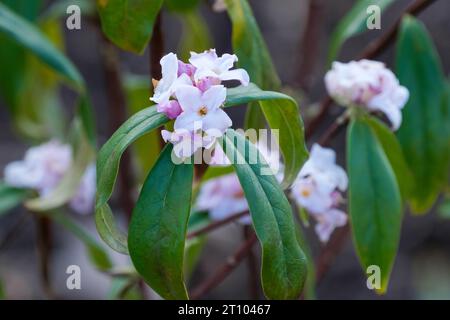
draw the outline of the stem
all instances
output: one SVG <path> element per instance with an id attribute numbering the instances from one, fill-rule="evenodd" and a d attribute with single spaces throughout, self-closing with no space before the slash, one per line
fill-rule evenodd
<path id="1" fill-rule="evenodd" d="M 249 294 L 251 299 L 256 300 L 259 298 L 259 272 L 258 267 L 257 258 L 252 247 L 249 252 L 247 261 L 249 285 Z M 248 241 L 252 237 L 253 231 L 252 227 L 247 225 L 243 227 L 244 240 Z"/>
<path id="2" fill-rule="evenodd" d="M 301 50 L 301 62 L 298 74 L 299 75 L 298 79 L 299 85 L 303 90 L 307 90 L 310 87 L 313 73 L 319 54 L 318 55 L 320 33 L 323 25 L 321 18 L 323 13 L 323 0 L 310 0 L 309 5 L 307 21 L 305 31 L 303 35 L 300 48 Z"/>
<path id="3" fill-rule="evenodd" d="M 116 49 L 106 38 L 103 38 L 103 64 L 107 89 L 109 108 L 111 115 L 109 119 L 110 123 L 110 136 L 114 133 L 127 118 L 126 104 L 126 100 L 122 84 L 120 72 L 119 60 Z M 119 197 L 122 209 L 124 210 L 128 218 L 131 219 L 131 216 L 134 205 L 132 191 L 134 183 L 133 182 L 131 157 L 129 151 L 125 151 L 122 157 L 120 170 L 119 171 L 120 196 Z"/>
<path id="4" fill-rule="evenodd" d="M 242 261 L 248 254 L 256 242 L 257 238 L 255 233 L 253 232 L 249 239 L 243 243 L 233 255 L 227 258 L 226 262 L 220 267 L 217 270 L 211 277 L 207 279 L 196 288 L 192 291 L 191 298 L 194 299 L 198 299 L 203 296 L 222 282 Z"/>
<path id="5" fill-rule="evenodd" d="M 248 210 L 243 212 L 239 213 L 230 216 L 225 219 L 221 220 L 215 221 L 187 235 L 187 239 L 191 239 L 198 236 L 215 230 L 242 217 L 249 214 Z"/>
<path id="6" fill-rule="evenodd" d="M 50 273 L 51 250 L 52 244 L 51 221 L 48 217 L 42 216 L 36 216 L 37 240 L 37 248 L 39 259 L 40 270 L 41 280 L 43 287 L 45 293 L 49 299 L 53 298 L 54 294 L 51 286 Z"/>

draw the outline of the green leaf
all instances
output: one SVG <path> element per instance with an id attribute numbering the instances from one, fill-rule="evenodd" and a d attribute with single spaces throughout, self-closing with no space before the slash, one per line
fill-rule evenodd
<path id="1" fill-rule="evenodd" d="M 247 0 L 226 0 L 227 10 L 232 23 L 232 39 L 233 49 L 239 60 L 238 65 L 249 72 L 251 81 L 266 90 L 279 90 L 281 84 L 266 44 L 254 16 L 251 8 Z M 265 127 L 264 119 L 261 111 L 259 107 L 256 103 L 250 103 L 247 108 L 247 112 L 245 122 L 247 128 L 254 128 L 259 129 Z"/>
<path id="2" fill-rule="evenodd" d="M 267 165 L 256 147 L 243 137 L 232 130 L 228 130 L 226 134 L 222 139 L 222 145 L 227 155 L 234 166 L 248 202 L 255 230 L 262 247 L 262 285 L 265 295 L 270 299 L 296 299 L 301 294 L 306 277 L 307 262 L 304 254 L 297 241 L 295 227 L 291 207 L 284 193 L 273 175 L 261 175 L 261 169 Z M 259 161 L 255 164 L 250 163 L 250 155 L 257 154 Z"/>
<path id="3" fill-rule="evenodd" d="M 78 190 L 80 182 L 87 167 L 95 161 L 95 152 L 92 147 L 92 146 L 85 136 L 84 132 L 81 131 L 81 124 L 75 124 L 76 135 L 77 134 L 74 151 L 74 158 L 73 163 L 56 188 L 47 195 L 29 200 L 24 205 L 31 210 L 41 212 L 60 207 L 68 202 Z"/>
<path id="4" fill-rule="evenodd" d="M 122 49 L 133 52 L 138 54 L 142 54 L 151 38 L 155 21 L 163 3 L 163 0 L 97 0 L 97 4 L 103 32 L 112 42 Z"/>
<path id="5" fill-rule="evenodd" d="M 367 25 L 367 20 L 370 16 L 367 12 L 367 8 L 372 5 L 377 5 L 381 10 L 382 13 L 394 0 L 380 0 L 376 1 L 372 0 L 357 0 L 353 7 L 342 19 L 337 26 L 331 37 L 328 55 L 328 67 L 336 59 L 341 48 L 345 41 L 352 37 L 364 32 L 368 30 Z"/>
<path id="6" fill-rule="evenodd" d="M 61 75 L 68 79 L 79 91 L 84 91 L 85 84 L 83 78 L 75 67 L 42 33 L 38 28 L 13 12 L 4 5 L 0 3 L 0 33 L 4 34 L 10 39 L 34 53 L 41 61 L 45 63 Z"/>
<path id="7" fill-rule="evenodd" d="M 166 6 L 168 10 L 176 12 L 182 12 L 191 11 L 196 8 L 199 4 L 199 0 L 165 0 L 165 6 Z"/>
<path id="8" fill-rule="evenodd" d="M 100 207 L 96 208 L 95 217 L 95 221 L 97 230 L 100 236 L 105 243 L 111 248 L 117 252 L 127 255 L 129 254 L 128 249 L 127 239 L 127 235 L 119 229 L 116 223 L 112 212 L 108 204 L 105 204 Z"/>
<path id="9" fill-rule="evenodd" d="M 284 159 L 285 168 L 283 186 L 285 189 L 294 181 L 299 171 L 306 160 L 308 155 L 304 139 L 304 128 L 302 119 L 300 116 L 297 103 L 293 98 L 281 93 L 269 91 L 263 91 L 253 84 L 246 87 L 242 86 L 234 88 L 228 90 L 225 105 L 226 107 L 244 104 L 250 102 L 259 101 L 265 116 L 271 128 L 279 130 L 279 146 Z"/>
<path id="10" fill-rule="evenodd" d="M 0 277 L 0 300 L 2 300 L 6 298 L 6 294 L 3 282 L 3 281 Z"/>
<path id="11" fill-rule="evenodd" d="M 107 270 L 111 268 L 112 264 L 110 259 L 104 248 L 80 225 L 76 221 L 65 215 L 59 212 L 52 212 L 48 216 L 58 223 L 60 224 L 78 238 L 85 246 L 89 257 L 93 264 L 100 270 Z"/>
<path id="12" fill-rule="evenodd" d="M 187 291 L 185 287 L 183 273 L 183 262 L 186 233 L 190 210 L 193 176 L 193 164 L 175 164 L 172 160 L 172 145 L 168 144 L 162 152 L 157 162 L 147 177 L 136 205 L 134 209 L 129 229 L 128 239 L 130 255 L 136 269 L 143 277 L 146 282 L 162 297 L 166 299 L 188 299 Z"/>
<path id="13" fill-rule="evenodd" d="M 203 17 L 197 10 L 186 12 L 180 15 L 183 24 L 182 28 L 183 32 L 181 36 L 180 41 L 178 48 L 179 57 L 183 60 L 188 60 L 190 56 L 191 51 L 197 52 L 201 52 L 213 47 L 212 43 L 213 43 L 211 34 L 210 34 L 208 25 Z"/>
<path id="14" fill-rule="evenodd" d="M 397 180 L 402 196 L 403 202 L 408 199 L 413 183 L 413 179 L 399 142 L 393 132 L 384 124 L 375 117 L 368 117 L 367 122 L 373 130 L 387 157 L 396 176 Z"/>
<path id="15" fill-rule="evenodd" d="M 450 218 L 450 198 L 446 198 L 443 203 L 439 206 L 438 210 L 439 214 L 442 218 Z"/>
<path id="16" fill-rule="evenodd" d="M 25 189 L 21 189 L 9 186 L 3 182 L 0 181 L 0 216 L 6 214 L 10 210 L 17 206 L 22 202 L 29 196 L 29 192 Z"/>
<path id="17" fill-rule="evenodd" d="M 381 144 L 378 140 L 376 134 L 367 121 L 363 119 L 357 119 L 352 121 L 348 129 L 347 144 L 347 168 L 349 175 L 349 210 L 353 237 L 357 252 L 365 273 L 368 267 L 372 265 L 378 266 L 381 271 L 381 287 L 377 292 L 385 293 L 397 251 L 400 236 L 402 216 L 402 202 L 400 192 L 395 175 Z"/>
<path id="18" fill-rule="evenodd" d="M 409 89 L 410 98 L 402 113 L 403 121 L 397 134 L 405 156 L 414 178 L 414 186 L 411 196 L 411 207 L 414 212 L 421 213 L 428 211 L 436 200 L 439 194 L 447 184 L 450 160 L 450 132 L 449 128 L 450 100 L 448 96 L 447 85 L 435 47 L 423 24 L 412 17 L 408 16 L 403 19 L 400 30 L 397 47 L 396 68 L 400 82 Z"/>

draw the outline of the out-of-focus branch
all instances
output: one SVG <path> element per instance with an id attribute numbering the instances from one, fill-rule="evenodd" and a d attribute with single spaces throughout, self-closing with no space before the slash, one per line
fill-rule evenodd
<path id="1" fill-rule="evenodd" d="M 52 289 L 50 275 L 50 264 L 51 256 L 52 240 L 51 225 L 51 221 L 48 217 L 36 215 L 37 244 L 37 250 L 39 259 L 39 263 L 41 280 L 45 294 L 50 299 L 54 298 L 54 294 Z"/>
<path id="2" fill-rule="evenodd" d="M 358 59 L 372 59 L 380 54 L 390 46 L 394 42 L 403 17 L 407 14 L 413 15 L 417 15 L 424 10 L 437 0 L 415 0 L 407 7 L 405 9 L 394 25 L 384 35 L 368 44 L 364 50 L 358 55 Z M 324 98 L 320 104 L 320 108 L 319 112 L 309 123 L 306 129 L 306 136 L 308 140 L 317 129 L 321 122 L 325 119 L 329 109 L 332 104 L 332 99 L 328 96 Z"/>
<path id="3" fill-rule="evenodd" d="M 191 298 L 194 299 L 199 299 L 222 282 L 242 261 L 249 253 L 256 242 L 257 238 L 254 232 L 249 237 L 238 249 L 233 255 L 229 257 L 226 261 L 211 277 L 207 279 L 196 288 L 192 291 Z"/>
<path id="4" fill-rule="evenodd" d="M 311 84 L 311 77 L 317 62 L 318 54 L 320 33 L 323 25 L 322 21 L 323 7 L 323 0 L 310 0 L 309 4 L 307 21 L 304 34 L 303 34 L 300 48 L 301 52 L 301 61 L 298 73 L 298 84 L 303 90 L 307 90 Z"/>
<path id="5" fill-rule="evenodd" d="M 187 239 L 191 239 L 198 236 L 208 233 L 217 229 L 227 224 L 236 220 L 249 214 L 249 212 L 248 211 L 244 211 L 230 216 L 222 220 L 215 221 L 187 235 Z"/>

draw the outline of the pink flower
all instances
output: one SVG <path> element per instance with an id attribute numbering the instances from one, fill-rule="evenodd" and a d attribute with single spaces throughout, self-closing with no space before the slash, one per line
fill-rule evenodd
<path id="1" fill-rule="evenodd" d="M 95 164 L 91 164 L 86 170 L 82 178 L 76 194 L 70 201 L 69 206 L 76 212 L 80 214 L 88 214 L 92 212 L 94 208 L 96 188 L 96 168 Z"/>
<path id="2" fill-rule="evenodd" d="M 400 127 L 402 119 L 401 110 L 409 99 L 409 93 L 407 89 L 399 84 L 399 82 L 395 75 L 381 62 L 366 60 L 348 62 L 346 63 L 334 62 L 332 68 L 325 76 L 325 83 L 329 94 L 340 104 L 347 107 L 362 107 L 372 111 L 381 111 L 386 115 L 392 124 L 394 131 Z"/>
<path id="3" fill-rule="evenodd" d="M 182 111 L 181 107 L 178 102 L 179 101 L 174 100 L 170 100 L 169 102 L 163 103 L 157 105 L 157 111 L 163 113 L 170 119 L 174 119 L 178 117 L 181 113 Z"/>

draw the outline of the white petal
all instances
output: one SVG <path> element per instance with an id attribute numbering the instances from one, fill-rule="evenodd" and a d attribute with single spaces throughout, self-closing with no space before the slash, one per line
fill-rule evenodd
<path id="1" fill-rule="evenodd" d="M 232 126 L 232 121 L 228 115 L 221 109 L 216 110 L 208 113 L 203 119 L 203 126 L 204 130 L 216 129 L 222 132 L 222 133 L 226 131 L 226 129 L 227 129 Z"/>
<path id="2" fill-rule="evenodd" d="M 195 126 L 200 125 L 204 125 L 203 118 L 195 112 L 191 112 L 189 111 L 187 112 L 182 112 L 176 119 L 174 125 L 175 130 L 177 130 L 184 129 L 189 131 L 193 131 L 196 129 L 200 129 L 201 127 L 199 128 Z"/>
<path id="3" fill-rule="evenodd" d="M 193 86 L 183 85 L 179 85 L 175 93 L 178 100 L 183 111 L 188 112 L 196 112 L 202 105 L 202 92 L 197 88 Z"/>
<path id="4" fill-rule="evenodd" d="M 209 50 L 202 52 L 204 53 L 199 53 L 191 52 L 191 56 L 189 60 L 189 61 L 192 65 L 198 69 L 212 69 L 215 65 L 216 62 L 218 58 L 215 49 L 211 49 Z"/>
<path id="5" fill-rule="evenodd" d="M 220 79 L 224 81 L 231 80 L 236 80 L 240 81 L 242 85 L 246 86 L 249 84 L 250 80 L 249 75 L 246 70 L 242 69 L 234 69 L 236 70 L 232 70 L 224 72 L 220 74 Z"/>
<path id="6" fill-rule="evenodd" d="M 227 71 L 233 67 L 235 62 L 239 61 L 238 60 L 237 56 L 233 54 L 233 55 L 228 54 L 224 54 L 219 58 L 217 59 L 216 64 L 219 70 L 220 70 L 223 72 Z"/>
<path id="7" fill-rule="evenodd" d="M 207 107 L 209 112 L 219 109 L 223 104 L 225 102 L 226 96 L 226 89 L 225 87 L 221 85 L 216 85 L 218 86 L 213 86 L 203 93 L 202 100 L 202 104 L 206 106 Z"/>

